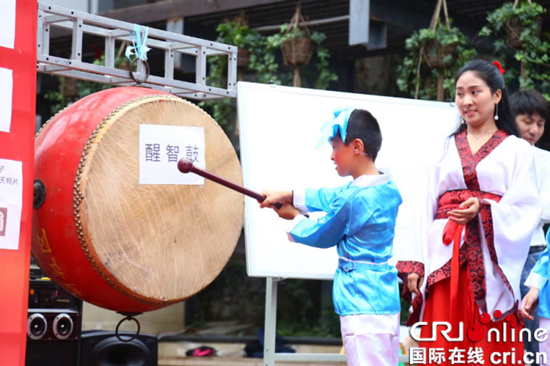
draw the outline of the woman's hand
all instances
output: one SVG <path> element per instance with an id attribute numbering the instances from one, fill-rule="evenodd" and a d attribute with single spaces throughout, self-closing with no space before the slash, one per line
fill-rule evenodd
<path id="1" fill-rule="evenodd" d="M 416 273 L 409 273 L 407 279 L 407 284 L 408 288 L 412 293 L 419 294 L 423 281 L 424 277 Z"/>
<path id="2" fill-rule="evenodd" d="M 465 201 L 459 206 L 462 209 L 455 210 L 451 210 L 448 214 L 449 219 L 455 222 L 460 225 L 464 225 L 466 224 L 477 216 L 479 212 L 480 206 L 479 200 L 475 197 L 471 197 Z"/>
<path id="3" fill-rule="evenodd" d="M 279 216 L 279 217 L 287 220 L 291 220 L 295 218 L 296 216 L 300 215 L 300 211 L 297 209 L 291 204 L 287 202 L 283 204 L 283 205 L 280 209 L 274 208 L 274 209 Z"/>
<path id="4" fill-rule="evenodd" d="M 531 287 L 530 290 L 524 298 L 523 297 L 521 308 L 521 313 L 523 317 L 532 321 L 534 320 L 533 312 L 538 305 L 540 290 L 535 287 Z"/>
<path id="5" fill-rule="evenodd" d="M 258 201 L 261 208 L 269 207 L 273 208 L 272 206 L 277 203 L 281 203 L 282 204 L 286 202 L 290 202 L 291 204 L 292 198 L 292 191 L 271 191 L 262 191 L 262 194 L 266 196 L 266 199 L 263 201 Z"/>

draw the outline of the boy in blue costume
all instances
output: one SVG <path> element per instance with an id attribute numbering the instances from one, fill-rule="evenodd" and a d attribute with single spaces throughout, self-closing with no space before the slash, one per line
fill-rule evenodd
<path id="1" fill-rule="evenodd" d="M 339 188 L 308 189 L 304 192 L 294 191 L 263 191 L 267 198 L 261 203 L 261 207 L 272 207 L 276 203 L 283 203 L 283 207 L 275 210 L 280 217 L 292 221 L 288 234 L 291 241 L 319 248 L 337 247 L 339 262 L 334 278 L 333 295 L 335 310 L 340 316 L 342 334 L 348 365 L 398 366 L 399 342 L 399 325 L 400 303 L 396 269 L 387 263 L 392 255 L 396 219 L 402 199 L 389 174 L 379 172 L 374 164 L 382 142 L 381 132 L 377 121 L 368 111 L 347 109 L 335 112 L 335 117 L 323 127 L 322 143 L 328 139 L 334 149 L 331 156 L 339 176 L 352 176 L 354 181 Z M 326 215 L 317 220 L 308 218 L 307 212 L 324 211 Z"/>
<path id="2" fill-rule="evenodd" d="M 539 259 L 533 268 L 525 283 L 526 286 L 530 287 L 529 291 L 522 301 L 521 311 L 523 316 L 533 321 L 534 317 L 533 313 L 537 306 L 537 301 L 539 309 L 538 313 L 540 317 L 540 323 L 539 327 L 550 333 L 550 243 L 550 230 L 546 234 L 547 247 L 541 254 Z M 539 352 L 548 356 L 550 355 L 550 336 L 544 342 L 539 343 Z M 547 364 L 544 362 L 540 361 L 541 366 Z M 536 356 L 532 354 L 532 359 Z"/>

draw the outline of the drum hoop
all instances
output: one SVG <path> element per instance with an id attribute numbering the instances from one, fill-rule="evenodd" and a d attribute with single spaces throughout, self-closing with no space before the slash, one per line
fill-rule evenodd
<path id="1" fill-rule="evenodd" d="M 35 140 L 39 135 L 52 121 L 56 120 L 57 117 L 70 107 L 70 105 L 67 106 L 59 111 L 47 121 L 43 124 L 35 135 Z"/>
<path id="2" fill-rule="evenodd" d="M 77 236 L 84 254 L 91 265 L 102 279 L 114 289 L 123 295 L 135 301 L 149 305 L 158 306 L 165 306 L 177 303 L 186 299 L 188 297 L 170 300 L 158 300 L 134 293 L 124 284 L 111 274 L 99 259 L 93 245 L 89 247 L 85 239 L 90 237 L 87 223 L 82 221 L 80 216 L 81 206 L 84 211 L 84 206 L 83 202 L 85 197 L 80 189 L 82 176 L 87 162 L 93 160 L 93 153 L 89 156 L 92 144 L 100 142 L 104 133 L 100 135 L 100 131 L 116 116 L 120 116 L 128 110 L 130 106 L 161 100 L 175 101 L 181 103 L 189 104 L 202 110 L 207 116 L 211 117 L 199 107 L 178 97 L 166 94 L 154 94 L 133 99 L 117 107 L 104 118 L 96 127 L 85 145 L 76 174 L 74 188 L 74 215 L 77 232 Z"/>

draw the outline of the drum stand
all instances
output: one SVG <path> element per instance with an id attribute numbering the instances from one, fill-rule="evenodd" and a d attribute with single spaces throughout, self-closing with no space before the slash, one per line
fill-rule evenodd
<path id="1" fill-rule="evenodd" d="M 237 47 L 229 45 L 151 28 L 148 29 L 147 47 L 164 50 L 165 56 L 165 77 L 148 75 L 148 63 L 138 60 L 137 73 L 115 68 L 115 41 L 131 42 L 136 25 L 96 15 L 38 2 L 37 47 L 37 71 L 57 75 L 95 82 L 120 86 L 132 86 L 137 84 L 146 87 L 167 92 L 185 98 L 199 100 L 236 97 L 237 67 Z M 207 56 L 226 56 L 228 60 L 228 72 L 227 89 L 210 86 L 206 84 Z M 82 61 L 83 37 L 84 33 L 105 38 L 105 65 L 98 65 Z M 50 55 L 50 39 L 52 26 L 72 31 L 72 51 L 70 59 Z M 174 60 L 178 53 L 196 57 L 196 77 L 194 83 L 174 79 Z"/>

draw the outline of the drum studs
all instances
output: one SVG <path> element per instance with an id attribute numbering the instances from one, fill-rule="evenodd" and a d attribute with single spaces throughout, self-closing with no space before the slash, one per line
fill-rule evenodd
<path id="1" fill-rule="evenodd" d="M 94 129 L 89 136 L 83 147 L 81 146 L 81 154 L 77 161 L 77 168 L 74 177 L 73 203 L 74 223 L 78 240 L 89 266 L 113 289 L 127 297 L 141 303 L 158 306 L 171 304 L 174 301 L 167 301 L 166 297 L 155 299 L 151 299 L 138 293 L 135 287 L 136 293 L 132 292 L 132 287 L 127 287 L 119 282 L 117 278 L 113 276 L 107 271 L 110 266 L 101 261 L 93 248 L 93 240 L 84 233 L 84 219 L 81 217 L 88 217 L 85 206 L 80 206 L 85 204 L 84 185 L 83 181 L 87 179 L 87 173 L 90 167 L 86 165 L 90 155 L 90 162 L 93 162 L 94 153 L 96 153 L 96 143 L 102 139 L 110 126 L 116 121 L 120 114 L 125 113 L 129 108 L 137 103 L 148 103 L 159 99 L 177 103 L 184 102 L 180 98 L 173 96 L 155 95 L 134 99 L 119 106 L 110 112 Z M 138 314 L 122 314 L 126 318 L 122 321 L 132 320 Z M 125 341 L 130 341 L 129 336 L 123 336 Z M 83 216 L 79 215 L 82 207 Z M 86 244 L 90 240 L 90 247 Z"/>

